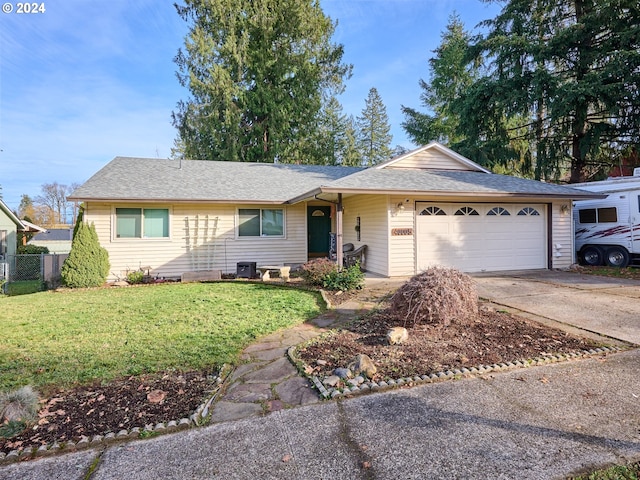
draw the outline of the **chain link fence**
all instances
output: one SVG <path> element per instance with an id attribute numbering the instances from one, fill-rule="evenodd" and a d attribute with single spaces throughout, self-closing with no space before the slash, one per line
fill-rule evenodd
<path id="1" fill-rule="evenodd" d="M 9 255 L 0 261 L 0 280 L 6 281 L 5 289 L 13 283 L 17 283 L 21 282 L 25 283 L 30 282 L 40 285 L 40 289 L 51 288 L 55 288 L 61 284 L 61 278 L 60 274 L 62 266 L 69 254 L 20 254 L 16 255 Z"/>

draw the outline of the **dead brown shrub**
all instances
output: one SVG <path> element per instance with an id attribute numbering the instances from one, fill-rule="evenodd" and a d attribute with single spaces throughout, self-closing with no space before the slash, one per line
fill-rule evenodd
<path id="1" fill-rule="evenodd" d="M 474 282 L 471 277 L 455 269 L 436 265 L 413 277 L 406 283 L 398 289 L 391 299 L 391 308 L 394 314 L 404 320 L 404 326 L 415 326 L 421 323 L 440 323 L 446 326 L 453 320 L 460 323 L 473 319 L 478 313 L 478 297 Z"/>

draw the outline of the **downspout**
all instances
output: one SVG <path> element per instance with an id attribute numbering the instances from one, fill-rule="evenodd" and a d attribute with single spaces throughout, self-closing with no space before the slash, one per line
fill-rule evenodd
<path id="1" fill-rule="evenodd" d="M 339 271 L 342 269 L 343 261 L 343 215 L 342 194 L 338 192 L 338 200 L 336 208 L 336 259 Z"/>

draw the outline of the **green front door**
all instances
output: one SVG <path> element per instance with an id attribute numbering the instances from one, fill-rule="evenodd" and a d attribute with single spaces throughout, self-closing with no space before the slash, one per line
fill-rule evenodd
<path id="1" fill-rule="evenodd" d="M 331 212 L 331 207 L 327 206 L 308 206 L 307 211 L 308 251 L 308 257 L 321 257 L 328 256 L 330 242 L 331 220 L 330 216 Z"/>

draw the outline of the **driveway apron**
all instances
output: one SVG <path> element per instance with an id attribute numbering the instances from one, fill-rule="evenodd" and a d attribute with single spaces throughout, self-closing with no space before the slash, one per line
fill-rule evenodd
<path id="1" fill-rule="evenodd" d="M 568 325 L 633 344 L 640 344 L 640 281 L 634 280 L 594 276 L 567 271 L 514 272 L 474 275 L 480 297 L 491 301 L 497 304 Z"/>

